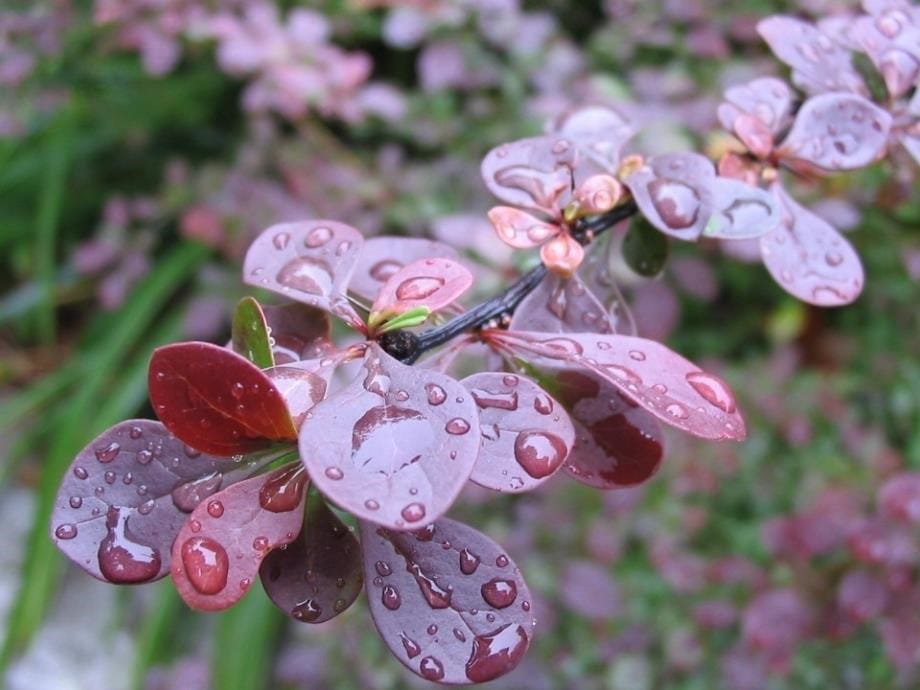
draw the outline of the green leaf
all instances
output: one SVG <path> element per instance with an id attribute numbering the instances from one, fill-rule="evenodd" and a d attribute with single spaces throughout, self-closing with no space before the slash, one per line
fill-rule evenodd
<path id="1" fill-rule="evenodd" d="M 376 323 L 385 322 L 384 326 L 376 331 L 380 334 L 399 329 L 417 326 L 423 323 L 431 315 L 431 309 L 426 306 L 419 306 L 408 310 L 387 321 L 385 313 L 381 312 L 382 316 L 375 319 L 372 313 L 370 323 L 371 327 Z"/>
<path id="2" fill-rule="evenodd" d="M 253 297 L 244 297 L 238 304 L 234 313 L 232 327 L 232 344 L 234 351 L 250 360 L 257 366 L 263 369 L 271 367 L 275 365 L 266 319 L 259 303 Z"/>
<path id="3" fill-rule="evenodd" d="M 669 242 L 667 237 L 655 228 L 643 216 L 635 216 L 632 220 L 628 231 L 622 243 L 622 255 L 628 266 L 639 275 L 646 277 L 654 277 L 662 271 L 667 261 L 669 250 Z"/>

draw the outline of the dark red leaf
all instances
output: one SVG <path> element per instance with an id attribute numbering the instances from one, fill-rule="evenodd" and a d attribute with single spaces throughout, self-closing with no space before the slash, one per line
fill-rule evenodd
<path id="1" fill-rule="evenodd" d="M 345 294 L 349 281 L 357 263 L 363 241 L 362 235 L 353 227 L 331 220 L 313 220 L 302 222 L 275 225 L 266 230 L 250 245 L 245 258 L 243 273 L 244 279 L 248 284 L 277 292 L 287 297 L 329 312 L 341 318 L 355 328 L 363 328 L 363 322 L 347 300 Z"/>
<path id="2" fill-rule="evenodd" d="M 395 656 L 413 672 L 428 680 L 449 684 L 465 684 L 485 682 L 502 676 L 517 666 L 530 644 L 535 624 L 531 609 L 531 596 L 517 566 L 492 540 L 466 525 L 447 519 L 442 519 L 418 532 L 391 532 L 370 523 L 361 522 L 361 538 L 364 555 L 364 567 L 372 616 L 381 635 Z"/>
<path id="3" fill-rule="evenodd" d="M 608 311 L 588 288 L 582 280 L 576 276 L 564 279 L 550 273 L 521 303 L 516 309 L 509 328 L 511 330 L 536 331 L 548 333 L 588 332 L 613 333 L 614 329 Z"/>
<path id="4" fill-rule="evenodd" d="M 800 300 L 819 306 L 839 306 L 852 303 L 862 291 L 864 275 L 860 259 L 848 241 L 828 223 L 800 205 L 777 182 L 771 190 L 778 200 L 783 212 L 781 227 L 760 239 L 764 264 L 778 284 Z"/>
<path id="5" fill-rule="evenodd" d="M 573 188 L 572 170 L 577 156 L 575 147 L 565 137 L 547 136 L 524 139 L 505 144 L 491 150 L 482 161 L 481 170 L 482 177 L 489 190 L 499 199 L 514 206 L 538 210 L 553 216 L 564 203 Z"/>
<path id="6" fill-rule="evenodd" d="M 276 365 L 282 365 L 294 361 L 322 357 L 331 347 L 331 324 L 328 315 L 323 311 L 295 302 L 280 306 L 262 305 L 269 331 Z"/>
<path id="7" fill-rule="evenodd" d="M 200 610 L 213 611 L 227 608 L 235 603 L 247 592 L 258 572 L 261 563 L 271 550 L 294 541 L 300 532 L 303 523 L 305 486 L 308 481 L 307 473 L 299 462 L 281 468 L 269 474 L 242 481 L 200 503 L 195 509 L 177 536 L 172 549 L 172 576 L 179 593 L 190 607 Z"/>
<path id="8" fill-rule="evenodd" d="M 745 425 L 737 410 L 734 397 L 727 385 L 718 377 L 700 370 L 695 365 L 659 343 L 645 339 L 618 335 L 574 334 L 551 336 L 542 333 L 493 330 L 485 332 L 489 342 L 512 355 L 520 358 L 538 369 L 563 370 L 575 365 L 594 373 L 614 385 L 620 396 L 641 406 L 666 423 L 703 438 L 742 440 L 745 435 Z"/>
<path id="9" fill-rule="evenodd" d="M 283 398 L 270 379 L 256 366 L 243 357 L 223 348 L 207 343 L 189 342 L 164 346 L 155 350 L 150 363 L 148 382 L 150 399 L 156 414 L 172 433 L 197 450 L 223 456 L 245 453 L 264 448 L 272 441 L 294 440 L 297 434 Z"/>
<path id="10" fill-rule="evenodd" d="M 95 577 L 118 584 L 145 582 L 163 577 L 169 570 L 172 543 L 187 516 L 202 499 L 245 476 L 252 468 L 250 463 L 232 462 L 193 450 L 171 435 L 161 423 L 148 420 L 128 420 L 111 428 L 92 441 L 75 458 L 59 488 L 52 517 L 52 540 L 75 563 Z"/>
<path id="11" fill-rule="evenodd" d="M 285 548 L 273 550 L 263 562 L 259 571 L 265 592 L 280 609 L 298 621 L 308 623 L 321 623 L 333 618 L 348 608 L 359 595 L 363 587 L 363 578 L 360 546 L 354 534 L 331 511 L 317 492 L 312 491 L 307 498 L 307 512 L 303 528 L 298 539 Z"/>
<path id="12" fill-rule="evenodd" d="M 484 372 L 465 378 L 461 382 L 471 393 L 479 409 L 479 426 L 482 437 L 482 445 L 470 479 L 480 485 L 502 492 L 521 492 L 531 490 L 545 481 L 561 467 L 575 441 L 575 433 L 564 409 L 533 381 L 518 375 L 495 372 Z"/>
<path id="13" fill-rule="evenodd" d="M 372 344 L 368 348 L 361 372 L 349 385 L 315 406 L 300 430 L 300 451 L 316 486 L 337 505 L 361 518 L 396 529 L 428 525 L 448 509 L 471 473 L 479 448 L 478 411 L 469 393 L 456 381 L 440 373 L 403 365 Z"/>
<path id="14" fill-rule="evenodd" d="M 383 312 L 398 314 L 416 307 L 427 307 L 433 312 L 443 309 L 457 300 L 473 285 L 473 274 L 459 262 L 444 258 L 428 258 L 416 261 L 400 269 L 389 278 L 381 289 L 372 306 L 372 313 Z"/>
<path id="15" fill-rule="evenodd" d="M 365 241 L 357 266 L 348 286 L 349 292 L 370 304 L 376 299 L 385 282 L 404 266 L 420 260 L 440 257 L 456 261 L 460 258 L 458 252 L 450 245 L 428 239 L 386 236 L 371 238 Z"/>

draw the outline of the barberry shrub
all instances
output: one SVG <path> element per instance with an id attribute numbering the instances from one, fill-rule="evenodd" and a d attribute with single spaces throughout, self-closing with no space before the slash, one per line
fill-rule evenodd
<path id="1" fill-rule="evenodd" d="M 529 491 L 559 471 L 602 490 L 633 486 L 651 478 L 663 459 L 662 423 L 704 439 L 743 441 L 746 427 L 727 383 L 657 342 L 640 337 L 619 313 L 623 308 L 606 252 L 618 251 L 636 273 L 660 273 L 670 240 L 756 243 L 767 267 L 783 288 L 806 302 L 826 307 L 856 299 L 864 282 L 859 256 L 836 230 L 795 201 L 785 187 L 783 168 L 805 178 L 870 165 L 887 155 L 892 139 L 917 156 L 917 65 L 891 55 L 915 55 L 916 44 L 899 41 L 900 31 L 916 36 L 917 10 L 889 1 L 868 4 L 869 16 L 818 28 L 784 16 L 762 21 L 760 30 L 807 96 L 801 100 L 784 81 L 766 77 L 729 90 L 718 116 L 741 143 L 717 162 L 691 151 L 646 157 L 630 143 L 635 128 L 610 107 L 592 106 L 571 111 L 541 136 L 504 144 L 490 151 L 481 164 L 484 183 L 502 203 L 487 214 L 501 240 L 518 249 L 539 249 L 539 262 L 499 294 L 477 304 L 465 304 L 477 268 L 452 247 L 434 241 L 395 237 L 364 238 L 357 229 L 329 219 L 270 226 L 249 247 L 242 273 L 247 284 L 282 295 L 284 303 L 239 302 L 228 346 L 191 341 L 158 348 L 149 363 L 149 394 L 158 421 L 130 420 L 108 429 L 77 455 L 59 490 L 51 530 L 58 548 L 91 575 L 114 584 L 140 584 L 171 575 L 182 598 L 194 608 L 213 612 L 235 604 L 259 578 L 268 595 L 286 614 L 303 623 L 324 622 L 346 610 L 366 587 L 373 619 L 384 641 L 403 664 L 425 679 L 453 684 L 487 682 L 514 669 L 529 647 L 535 628 L 531 597 L 521 572 L 499 545 L 473 528 L 444 517 L 468 480 L 501 493 Z M 882 76 L 887 91 L 879 106 L 851 60 L 854 50 L 867 54 Z M 621 245 L 595 241 L 627 219 L 631 224 Z M 342 321 L 355 336 L 333 342 L 330 315 Z M 473 362 L 477 372 L 457 378 Z"/>

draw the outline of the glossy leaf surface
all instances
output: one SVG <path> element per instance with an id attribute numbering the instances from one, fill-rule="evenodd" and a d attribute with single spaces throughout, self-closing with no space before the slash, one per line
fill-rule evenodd
<path id="1" fill-rule="evenodd" d="M 316 486 L 333 502 L 361 518 L 396 529 L 418 528 L 435 520 L 450 507 L 472 470 L 479 448 L 478 411 L 470 394 L 456 381 L 440 373 L 403 365 L 383 352 L 377 345 L 370 345 L 357 378 L 341 390 L 315 406 L 300 430 L 300 451 Z"/>
<path id="2" fill-rule="evenodd" d="M 624 116 L 612 108 L 598 105 L 578 108 L 563 115 L 555 124 L 555 132 L 576 148 L 577 157 L 574 169 L 574 182 L 580 188 L 588 178 L 593 175 L 613 173 L 619 168 L 622 147 L 634 133 L 633 128 Z"/>
<path id="3" fill-rule="evenodd" d="M 361 537 L 369 601 L 374 622 L 393 654 L 409 669 L 427 680 L 450 684 L 482 683 L 500 677 L 517 666 L 529 646 L 535 625 L 529 591 L 516 565 L 497 544 L 472 528 L 449 519 L 442 519 L 418 532 L 390 532 L 370 523 L 361 522 Z"/>
<path id="4" fill-rule="evenodd" d="M 416 307 L 427 307 L 432 312 L 442 309 L 459 299 L 473 284 L 473 274 L 459 262 L 444 258 L 429 258 L 414 262 L 400 269 L 389 278 L 383 286 L 373 304 L 372 313 L 384 312 L 394 314 L 400 314 Z"/>
<path id="5" fill-rule="evenodd" d="M 573 186 L 572 169 L 576 159 L 575 149 L 566 138 L 555 136 L 525 138 L 491 149 L 482 161 L 481 168 L 482 177 L 488 189 L 499 199 L 514 206 L 538 210 L 553 216 L 565 201 Z"/>
<path id="6" fill-rule="evenodd" d="M 773 195 L 766 191 L 737 180 L 719 177 L 710 188 L 713 199 L 713 212 L 703 230 L 704 236 L 725 239 L 751 239 L 763 236 L 777 228 L 781 222 L 781 210 Z"/>
<path id="7" fill-rule="evenodd" d="M 563 278 L 569 278 L 573 276 L 583 261 L 585 253 L 584 247 L 566 232 L 560 234 L 543 244 L 540 249 L 540 258 L 549 271 Z"/>
<path id="8" fill-rule="evenodd" d="M 529 332 L 487 331 L 488 340 L 513 356 L 518 356 L 539 369 L 570 369 L 574 365 L 592 372 L 615 386 L 620 396 L 639 405 L 666 423 L 703 438 L 741 440 L 745 435 L 745 425 L 737 410 L 734 397 L 727 385 L 719 377 L 702 371 L 692 363 L 657 342 L 629 336 L 589 334 L 569 334 L 549 337 L 545 334 Z"/>
<path id="9" fill-rule="evenodd" d="M 319 623 L 327 621 L 345 611 L 357 598 L 363 587 L 361 548 L 354 534 L 336 517 L 317 492 L 313 491 L 308 494 L 305 523 L 299 537 L 285 548 L 272 551 L 261 565 L 260 574 L 265 592 L 279 608 L 294 619 L 306 623 Z"/>
<path id="10" fill-rule="evenodd" d="M 275 364 L 280 365 L 295 361 L 320 357 L 331 348 L 331 322 L 325 311 L 294 302 L 280 306 L 261 305 L 270 333 L 270 338 Z"/>
<path id="11" fill-rule="evenodd" d="M 226 349 L 208 343 L 188 342 L 168 345 L 155 350 L 150 363 L 148 381 L 151 402 L 158 417 L 173 434 L 197 450 L 223 456 L 245 453 L 266 447 L 272 441 L 296 439 L 296 431 L 282 396 L 265 373 L 250 361 Z"/>
<path id="12" fill-rule="evenodd" d="M 858 95 L 836 93 L 815 96 L 807 100 L 799 110 L 793 127 L 779 149 L 779 154 L 784 157 L 800 159 L 829 171 L 851 170 L 868 165 L 884 154 L 891 123 L 891 115 L 872 103 Z"/>
<path id="13" fill-rule="evenodd" d="M 405 266 L 420 260 L 440 257 L 456 261 L 460 258 L 458 252 L 450 245 L 427 239 L 403 237 L 376 237 L 365 240 L 358 263 L 348 287 L 349 292 L 363 300 L 369 305 L 375 301 L 382 287 L 394 274 Z"/>
<path id="14" fill-rule="evenodd" d="M 212 496 L 197 506 L 177 536 L 172 549 L 172 576 L 179 593 L 188 605 L 199 610 L 212 611 L 224 609 L 234 604 L 247 592 L 258 573 L 260 565 L 271 550 L 294 541 L 300 532 L 303 520 L 305 487 L 308 479 L 302 465 L 296 463 L 278 469 L 273 472 L 242 481 Z"/>
<path id="15" fill-rule="evenodd" d="M 558 235 L 561 229 L 558 225 L 541 220 L 528 213 L 516 208 L 505 206 L 493 207 L 487 214 L 500 239 L 510 246 L 523 249 L 535 247 Z"/>
<path id="16" fill-rule="evenodd" d="M 127 420 L 111 428 L 92 441 L 78 454 L 65 475 L 59 488 L 52 517 L 52 540 L 72 561 L 95 577 L 116 584 L 147 582 L 163 577 L 169 570 L 172 543 L 188 515 L 202 499 L 243 477 L 252 465 L 206 455 L 190 448 L 169 433 L 161 423 L 149 420 Z"/>
<path id="17" fill-rule="evenodd" d="M 299 429 L 311 408 L 326 397 L 333 374 L 340 358 L 330 357 L 319 360 L 305 360 L 278 366 L 265 370 L 265 374 L 269 377 L 284 399 L 295 427 Z"/>
<path id="18" fill-rule="evenodd" d="M 509 330 L 536 331 L 550 333 L 584 332 L 613 333 L 612 321 L 607 310 L 578 276 L 565 279 L 550 273 L 541 282 L 520 304 L 515 311 L 509 326 Z"/>
<path id="19" fill-rule="evenodd" d="M 232 342 L 233 350 L 253 363 L 258 367 L 263 369 L 274 366 L 274 357 L 268 331 L 268 327 L 265 316 L 259 303 L 253 297 L 245 297 L 237 304 L 232 321 Z"/>
<path id="20" fill-rule="evenodd" d="M 783 210 L 783 221 L 779 229 L 760 239 L 763 262 L 778 284 L 797 298 L 818 306 L 841 306 L 853 301 L 860 295 L 864 281 L 864 273 L 859 257 L 846 239 L 826 221 L 804 208 L 788 195 L 781 185 L 775 184 L 771 190 L 778 200 Z"/>
<path id="21" fill-rule="evenodd" d="M 245 257 L 243 272 L 244 281 L 248 284 L 277 292 L 286 297 L 329 312 L 341 318 L 354 327 L 359 327 L 364 324 L 346 299 L 345 291 L 357 263 L 363 242 L 363 236 L 353 227 L 331 220 L 314 220 L 275 225 L 262 232 L 250 246 Z"/>
<path id="22" fill-rule="evenodd" d="M 756 118 L 767 130 L 772 137 L 778 135 L 789 125 L 793 102 L 793 95 L 787 83 L 774 77 L 765 77 L 752 80 L 744 84 L 728 88 L 724 93 L 725 101 L 718 109 L 719 118 L 724 127 L 730 131 L 736 131 L 738 117 L 745 115 Z"/>
<path id="23" fill-rule="evenodd" d="M 499 491 L 516 493 L 530 490 L 541 484 L 559 469 L 567 457 L 575 441 L 575 432 L 564 409 L 539 386 L 530 379 L 514 374 L 495 372 L 484 372 L 467 377 L 460 382 L 470 391 L 479 410 L 479 425 L 482 438 L 482 445 L 470 479 L 480 485 Z"/>

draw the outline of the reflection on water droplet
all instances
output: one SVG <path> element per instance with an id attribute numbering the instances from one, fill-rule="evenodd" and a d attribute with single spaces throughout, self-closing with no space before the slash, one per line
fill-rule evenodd
<path id="1" fill-rule="evenodd" d="M 568 449 L 564 441 L 554 434 L 537 430 L 520 432 L 515 439 L 514 448 L 514 458 L 530 476 L 538 479 L 549 476 L 560 466 L 568 453 Z"/>
<path id="2" fill-rule="evenodd" d="M 428 383 L 425 387 L 429 404 L 436 406 L 443 404 L 445 402 L 447 395 L 443 388 L 436 384 Z"/>
<path id="3" fill-rule="evenodd" d="M 698 193 L 687 184 L 666 178 L 657 178 L 648 183 L 648 190 L 654 207 L 664 224 L 673 229 L 685 229 L 690 227 L 696 222 L 700 207 L 700 199 Z"/>
<path id="4" fill-rule="evenodd" d="M 291 615 L 297 620 L 304 622 L 312 622 L 317 620 L 322 614 L 322 610 L 319 604 L 314 599 L 310 598 L 297 604 L 291 611 Z"/>
<path id="5" fill-rule="evenodd" d="M 118 584 L 126 584 L 144 582 L 153 578 L 159 573 L 161 566 L 161 557 L 158 549 L 131 538 L 128 529 L 128 516 L 122 516 L 117 508 L 110 507 L 106 516 L 107 535 L 100 543 L 97 556 L 101 574 L 109 581 Z"/>
<path id="6" fill-rule="evenodd" d="M 320 247 L 326 243 L 331 239 L 333 234 L 330 228 L 321 226 L 313 229 L 308 233 L 304 241 L 306 247 L 314 249 Z"/>
<path id="7" fill-rule="evenodd" d="M 406 505 L 401 512 L 403 519 L 410 523 L 418 522 L 425 517 L 426 511 L 425 506 L 417 502 Z"/>
<path id="8" fill-rule="evenodd" d="M 475 573 L 480 563 L 480 557 L 472 552 L 468 549 L 462 549 L 459 554 L 459 563 L 461 572 L 465 575 L 470 575 Z"/>
<path id="9" fill-rule="evenodd" d="M 439 660 L 432 656 L 427 656 L 422 659 L 420 663 L 419 670 L 420 675 L 424 678 L 431 681 L 436 681 L 441 680 L 444 676 L 444 670 L 443 665 Z"/>
<path id="10" fill-rule="evenodd" d="M 413 659 L 421 653 L 421 649 L 419 645 L 404 634 L 406 633 L 400 633 L 400 638 L 402 642 L 409 659 Z"/>
<path id="11" fill-rule="evenodd" d="M 446 432 L 453 435 L 461 435 L 465 434 L 470 430 L 470 426 L 468 422 L 461 418 L 453 418 L 446 423 L 445 430 Z"/>
<path id="12" fill-rule="evenodd" d="M 481 586 L 481 594 L 484 600 L 492 607 L 498 609 L 503 609 L 512 604 L 516 598 L 517 594 L 517 587 L 513 580 L 498 578 L 494 578 Z"/>
<path id="13" fill-rule="evenodd" d="M 414 277 L 404 280 L 397 288 L 395 294 L 398 300 L 422 300 L 430 296 L 445 285 L 444 279 L 437 277 Z"/>
<path id="14" fill-rule="evenodd" d="M 689 415 L 685 407 L 677 402 L 668 404 L 665 410 L 667 414 L 677 419 L 687 419 Z"/>
<path id="15" fill-rule="evenodd" d="M 262 508 L 275 513 L 288 512 L 294 510 L 300 506 L 304 495 L 304 489 L 308 476 L 302 464 L 296 463 L 279 471 L 262 486 L 259 493 L 259 503 Z"/>
<path id="16" fill-rule="evenodd" d="M 98 461 L 102 463 L 108 463 L 114 460 L 118 455 L 121 448 L 119 443 L 115 442 L 111 442 L 106 446 L 95 450 L 95 455 Z"/>
<path id="17" fill-rule="evenodd" d="M 189 581 L 198 592 L 204 595 L 215 595 L 226 587 L 229 568 L 229 559 L 224 548 L 214 540 L 206 537 L 192 537 L 184 542 L 181 548 L 181 559 L 185 573 Z"/>
<path id="18" fill-rule="evenodd" d="M 55 535 L 58 539 L 67 540 L 73 539 L 77 536 L 78 532 L 76 525 L 70 523 L 66 523 L 58 526 L 55 530 Z"/>
<path id="19" fill-rule="evenodd" d="M 692 388 L 710 404 L 729 414 L 734 413 L 736 409 L 736 402 L 728 386 L 719 378 L 714 375 L 701 371 L 687 373 L 686 379 Z"/>
<path id="20" fill-rule="evenodd" d="M 324 472 L 325 476 L 330 479 L 336 481 L 340 480 L 344 477 L 344 473 L 340 468 L 336 467 L 327 467 Z"/>
<path id="21" fill-rule="evenodd" d="M 140 426 L 132 426 L 129 432 L 130 438 L 136 440 L 142 437 L 143 431 Z"/>
<path id="22" fill-rule="evenodd" d="M 280 285 L 313 295 L 328 295 L 331 291 L 332 277 L 328 269 L 321 262 L 305 257 L 298 257 L 287 262 L 277 274 L 276 280 Z"/>
<path id="23" fill-rule="evenodd" d="M 485 682 L 496 678 L 506 673 L 516 666 L 526 651 L 529 641 L 526 633 L 522 625 L 508 624 L 485 635 L 478 635 L 474 637 L 472 654 L 466 665 L 465 671 L 468 678 L 475 683 Z"/>

